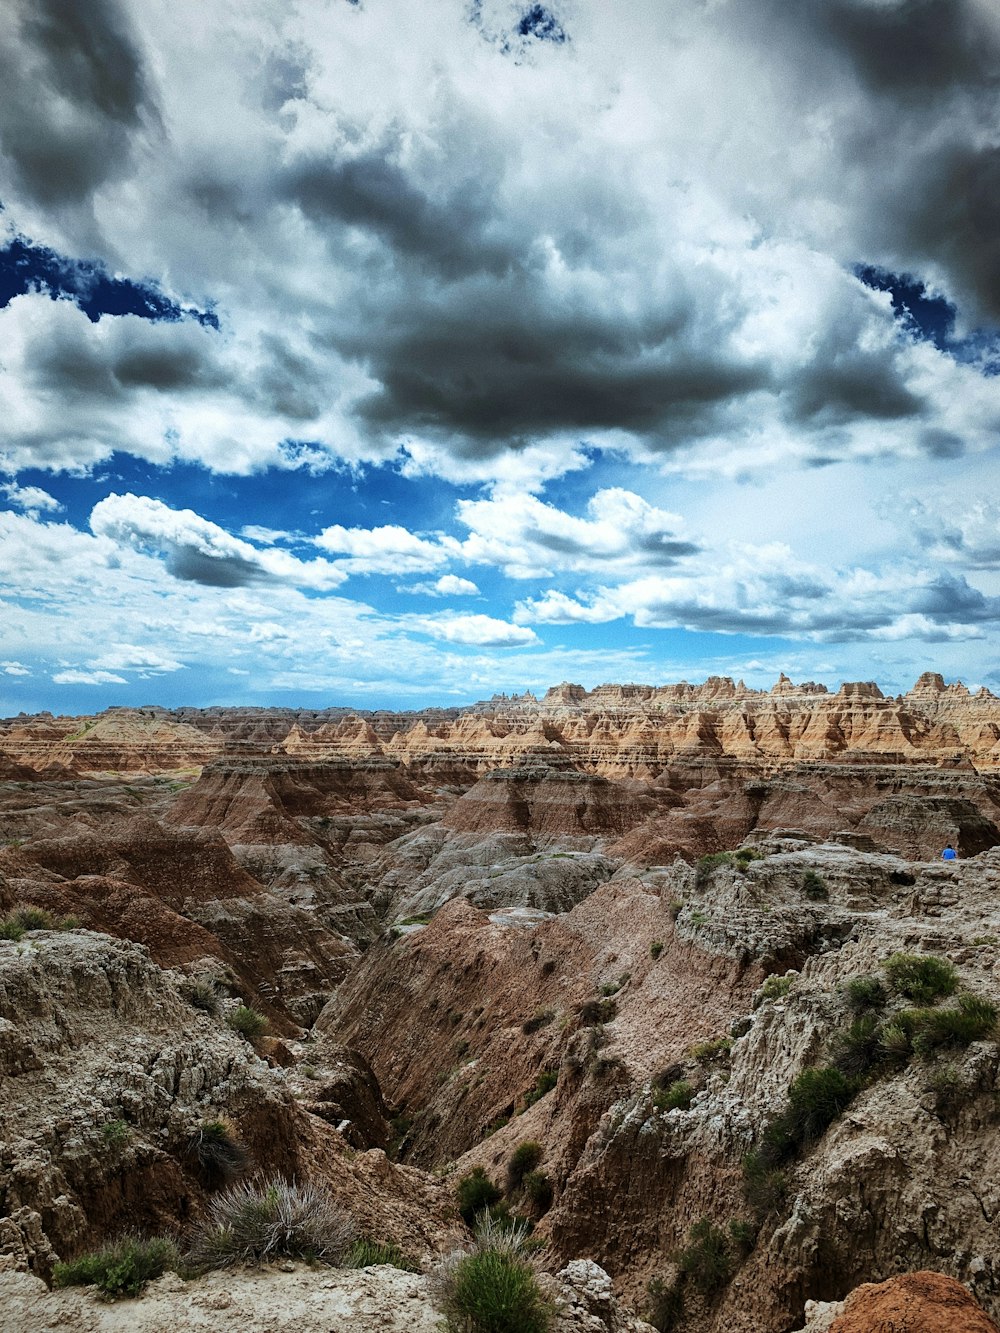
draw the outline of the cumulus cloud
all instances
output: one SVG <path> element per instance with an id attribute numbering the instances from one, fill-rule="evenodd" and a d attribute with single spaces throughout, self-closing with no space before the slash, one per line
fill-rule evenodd
<path id="1" fill-rule="evenodd" d="M 315 539 L 316 545 L 343 558 L 337 562 L 340 569 L 357 574 L 424 572 L 437 568 L 446 563 L 457 548 L 456 541 L 439 539 L 426 540 L 397 525 L 385 525 L 371 529 L 353 528 L 333 525 L 324 529 Z"/>
<path id="2" fill-rule="evenodd" d="M 103 670 L 89 670 L 69 669 L 54 673 L 51 678 L 56 685 L 124 685 L 128 682 L 125 677 Z"/>
<path id="3" fill-rule="evenodd" d="M 433 582 L 418 583 L 398 589 L 409 593 L 440 597 L 453 596 L 477 596 L 481 594 L 477 585 L 472 581 L 452 574 L 442 576 Z"/>
<path id="4" fill-rule="evenodd" d="M 162 556 L 173 577 L 221 588 L 234 588 L 262 582 L 285 582 L 321 590 L 337 587 L 347 576 L 326 560 L 302 561 L 284 551 L 269 549 L 261 551 L 190 510 L 175 510 L 160 501 L 130 494 L 113 494 L 98 503 L 91 512 L 90 525 L 94 534 L 119 544 Z"/>
<path id="5" fill-rule="evenodd" d="M 0 485 L 0 492 L 6 496 L 10 504 L 28 513 L 57 512 L 63 508 L 62 504 L 42 488 L 34 486 L 22 486 L 15 482 Z"/>
<path id="6" fill-rule="evenodd" d="M 454 644 L 499 648 L 528 646 L 539 642 L 538 636 L 528 627 L 509 623 L 486 615 L 448 613 L 440 616 L 415 618 L 410 621 L 415 628 L 435 638 Z"/>
<path id="7" fill-rule="evenodd" d="M 964 507 L 940 506 L 932 507 L 921 501 L 913 501 L 909 511 L 918 538 L 930 557 L 948 564 L 960 564 L 970 569 L 991 570 L 1000 569 L 1000 504 L 990 500 L 981 499 Z"/>
<path id="8" fill-rule="evenodd" d="M 513 578 L 542 577 L 556 570 L 591 570 L 596 564 L 605 570 L 610 564 L 623 568 L 668 566 L 701 550 L 699 544 L 684 534 L 684 519 L 650 505 L 637 494 L 618 487 L 599 490 L 587 503 L 588 519 L 577 518 L 529 494 L 505 494 L 486 500 L 458 502 L 458 518 L 470 531 L 462 547 L 462 557 L 471 562 L 497 565 Z"/>
<path id="9" fill-rule="evenodd" d="M 996 625 L 1000 619 L 1000 598 L 983 595 L 963 578 L 911 565 L 880 572 L 864 568 L 828 569 L 800 560 L 785 546 L 778 544 L 716 551 L 704 566 L 671 576 L 653 575 L 572 597 L 553 589 L 537 599 L 526 599 L 516 610 L 514 620 L 520 624 L 603 623 L 629 616 L 636 626 L 804 638 L 820 642 L 845 643 L 869 639 L 942 641 L 951 638 L 981 638 L 984 625 Z"/>
<path id="10" fill-rule="evenodd" d="M 32 674 L 29 668 L 25 667 L 22 663 L 15 661 L 7 661 L 5 662 L 0 662 L 0 667 L 6 675 L 21 677 L 27 677 Z"/>

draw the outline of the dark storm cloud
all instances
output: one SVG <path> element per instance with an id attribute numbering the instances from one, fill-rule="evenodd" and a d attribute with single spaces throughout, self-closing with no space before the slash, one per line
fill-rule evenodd
<path id="1" fill-rule="evenodd" d="M 176 578 L 213 587 L 228 588 L 242 587 L 269 581 L 266 572 L 250 561 L 234 556 L 210 555 L 191 547 L 178 547 L 170 552 L 166 560 L 166 569 Z"/>
<path id="2" fill-rule="evenodd" d="M 884 199 L 886 211 L 898 230 L 900 249 L 944 269 L 951 277 L 959 294 L 976 303 L 981 311 L 995 323 L 1000 319 L 1000 149 L 991 145 L 981 147 L 967 143 L 957 142 L 933 147 L 915 161 L 911 187 Z"/>
<path id="3" fill-rule="evenodd" d="M 959 84 L 995 88 L 1000 80 L 999 49 L 996 28 L 985 22 L 981 11 L 968 0 L 905 0 L 901 3 L 874 5 L 868 0 L 830 0 L 825 4 L 803 6 L 821 33 L 828 34 L 850 57 L 867 86 L 874 91 L 921 94 Z"/>
<path id="4" fill-rule="evenodd" d="M 99 344 L 70 335 L 52 337 L 37 348 L 32 370 L 35 386 L 47 395 L 64 395 L 75 401 L 106 402 L 125 399 L 130 391 L 149 388 L 162 392 L 181 393 L 226 385 L 228 378 L 211 359 L 202 341 L 169 341 L 135 330 L 120 337 Z"/>
<path id="5" fill-rule="evenodd" d="M 359 405 L 359 414 L 375 428 L 457 432 L 476 440 L 503 440 L 555 430 L 617 428 L 643 433 L 666 428 L 672 419 L 702 419 L 714 406 L 768 385 L 766 369 L 727 360 L 725 354 L 687 346 L 688 311 L 629 312 L 589 308 L 582 303 L 570 310 L 548 297 L 541 275 L 523 274 L 504 282 L 472 282 L 421 304 L 370 312 L 361 332 L 348 331 L 336 340 L 340 352 L 363 361 L 382 387 Z"/>
<path id="6" fill-rule="evenodd" d="M 499 275 L 519 262 L 518 251 L 507 242 L 491 236 L 490 171 L 486 154 L 476 175 L 455 183 L 443 197 L 434 199 L 383 153 L 370 153 L 347 159 L 319 159 L 299 165 L 289 175 L 286 185 L 287 194 L 313 222 L 359 228 L 379 236 L 393 249 L 430 267 L 447 280 L 482 271 Z"/>
<path id="7" fill-rule="evenodd" d="M 891 420 L 919 415 L 925 409 L 922 401 L 905 386 L 893 365 L 851 348 L 844 352 L 836 352 L 828 359 L 816 359 L 790 387 L 789 402 L 793 420 L 816 422 L 818 418 L 825 424 L 844 424 L 852 420 L 869 419 Z"/>
<path id="8" fill-rule="evenodd" d="M 11 161 L 21 185 L 40 203 L 54 205 L 82 200 L 103 182 L 121 173 L 131 156 L 131 137 L 140 124 L 144 112 L 153 114 L 154 106 L 141 54 L 120 6 L 113 0 L 8 0 L 0 22 L 0 146 Z"/>

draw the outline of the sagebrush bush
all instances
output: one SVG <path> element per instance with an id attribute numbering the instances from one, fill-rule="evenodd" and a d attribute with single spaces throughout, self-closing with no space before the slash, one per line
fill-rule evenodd
<path id="1" fill-rule="evenodd" d="M 245 1005 L 240 1005 L 227 1015 L 226 1021 L 228 1026 L 252 1043 L 267 1033 L 269 1029 L 269 1024 L 267 1018 L 257 1010 Z"/>
<path id="2" fill-rule="evenodd" d="M 927 1004 L 938 998 L 953 994 L 958 984 L 958 976 L 955 968 L 948 960 L 932 955 L 910 955 L 897 952 L 883 963 L 890 986 L 899 994 L 920 1004 Z"/>
<path id="3" fill-rule="evenodd" d="M 168 1271 L 176 1271 L 181 1265 L 176 1244 L 169 1238 L 159 1237 L 145 1239 L 135 1235 L 125 1235 L 99 1250 L 69 1262 L 56 1264 L 53 1273 L 53 1284 L 58 1287 L 81 1285 L 94 1285 L 103 1299 L 110 1301 L 139 1295 L 148 1281 L 158 1278 Z"/>
<path id="4" fill-rule="evenodd" d="M 534 1271 L 525 1256 L 527 1231 L 525 1227 L 502 1225 L 488 1219 L 478 1230 L 476 1248 L 471 1254 L 453 1256 L 438 1268 L 432 1282 L 432 1289 L 449 1333 L 547 1333 L 552 1324 L 553 1310 L 540 1288 Z"/>
<path id="5" fill-rule="evenodd" d="M 220 1002 L 221 998 L 215 982 L 209 977 L 195 977 L 188 982 L 184 989 L 185 997 L 192 1006 L 214 1016 L 218 1015 L 220 1008 Z"/>
<path id="6" fill-rule="evenodd" d="M 226 1119 L 216 1119 L 202 1123 L 189 1139 L 186 1151 L 189 1158 L 193 1159 L 203 1181 L 209 1189 L 214 1189 L 235 1179 L 245 1171 L 249 1161 L 249 1157 L 234 1128 Z"/>
<path id="7" fill-rule="evenodd" d="M 687 1049 L 688 1056 L 703 1065 L 712 1063 L 729 1055 L 733 1045 L 733 1040 L 728 1034 L 694 1044 Z"/>
<path id="8" fill-rule="evenodd" d="M 651 942 L 649 951 L 652 960 L 656 961 L 664 949 L 664 942 L 660 940 L 655 940 Z"/>
<path id="9" fill-rule="evenodd" d="M 276 1178 L 243 1182 L 231 1186 L 211 1201 L 207 1217 L 195 1234 L 190 1255 L 193 1264 L 204 1271 L 244 1263 L 261 1263 L 284 1256 L 335 1265 L 345 1254 L 355 1235 L 352 1221 L 323 1188 L 310 1184 L 299 1185 Z"/>
<path id="10" fill-rule="evenodd" d="M 807 1142 L 821 1137 L 829 1125 L 851 1101 L 856 1089 L 839 1069 L 829 1066 L 804 1069 L 789 1086 L 789 1112 L 793 1132 L 797 1142 Z"/>
<path id="11" fill-rule="evenodd" d="M 491 1180 L 482 1166 L 478 1166 L 458 1181 L 455 1192 L 460 1215 L 467 1224 L 471 1226 L 479 1214 L 499 1203 L 502 1196 L 500 1189 Z"/>
<path id="12" fill-rule="evenodd" d="M 26 932 L 37 930 L 51 930 L 57 927 L 51 913 L 44 909 L 31 904 L 23 904 L 15 907 L 0 920 L 0 938 L 17 943 Z"/>
<path id="13" fill-rule="evenodd" d="M 793 987 L 795 978 L 787 975 L 782 976 L 772 974 L 765 978 L 759 993 L 761 1000 L 776 1000 L 786 997 Z"/>
<path id="14" fill-rule="evenodd" d="M 918 1054 L 926 1055 L 940 1048 L 961 1048 L 992 1035 L 996 1027 L 998 1013 L 997 1006 L 987 999 L 969 994 L 959 996 L 957 1005 L 912 1011 L 916 1017 L 916 1029 L 912 1037 L 913 1048 Z"/>
<path id="15" fill-rule="evenodd" d="M 544 1152 L 541 1143 L 533 1140 L 528 1140 L 521 1143 L 514 1151 L 509 1160 L 507 1170 L 507 1193 L 514 1193 L 520 1188 L 526 1175 L 537 1167 L 541 1162 Z"/>

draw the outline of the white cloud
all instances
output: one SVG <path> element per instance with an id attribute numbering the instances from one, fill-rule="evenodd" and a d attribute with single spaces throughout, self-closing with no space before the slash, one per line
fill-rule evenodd
<path id="1" fill-rule="evenodd" d="M 71 669 L 54 673 L 52 679 L 55 684 L 64 685 L 107 685 L 111 684 L 122 685 L 128 684 L 126 679 L 119 675 L 102 670 L 83 670 Z"/>
<path id="2" fill-rule="evenodd" d="M 152 551 L 165 557 L 169 571 L 177 578 L 219 587 L 236 587 L 260 581 L 279 581 L 320 590 L 336 588 L 347 576 L 330 562 L 320 559 L 304 562 L 288 553 L 272 549 L 259 550 L 190 510 L 174 510 L 160 501 L 130 494 L 120 496 L 113 494 L 96 504 L 89 519 L 94 534 L 141 551 Z"/>
<path id="3" fill-rule="evenodd" d="M 581 570 L 667 566 L 697 552 L 698 546 L 684 533 L 684 519 L 650 505 L 642 497 L 622 488 L 606 488 L 593 495 L 587 503 L 588 519 L 577 518 L 529 494 L 505 495 L 490 499 L 458 502 L 458 518 L 471 531 L 462 546 L 463 557 L 471 563 L 487 563 L 501 567 L 511 578 L 539 578 L 558 570 Z"/>
<path id="4" fill-rule="evenodd" d="M 398 525 L 385 525 L 371 529 L 353 528 L 333 525 L 326 528 L 314 539 L 316 545 L 336 555 L 348 557 L 337 562 L 338 569 L 357 574 L 392 574 L 425 572 L 437 568 L 446 563 L 457 548 L 454 539 L 427 540 Z"/>
<path id="5" fill-rule="evenodd" d="M 0 485 L 0 493 L 4 494 L 12 505 L 29 513 L 50 512 L 60 511 L 63 507 L 61 503 L 43 489 L 35 486 L 22 486 L 15 482 Z"/>
<path id="6" fill-rule="evenodd" d="M 433 582 L 419 583 L 399 588 L 403 592 L 440 597 L 451 596 L 477 596 L 481 594 L 477 585 L 469 579 L 450 574 L 442 576 Z"/>
<path id="7" fill-rule="evenodd" d="M 8 661 L 6 662 L 0 662 L 0 668 L 6 674 L 13 676 L 26 677 L 33 673 L 21 663 L 16 661 Z"/>
<path id="8" fill-rule="evenodd" d="M 412 618 L 410 622 L 415 628 L 437 639 L 456 644 L 474 645 L 484 647 L 521 647 L 540 642 L 537 635 L 529 628 L 512 624 L 489 616 L 450 613 L 435 617 Z"/>

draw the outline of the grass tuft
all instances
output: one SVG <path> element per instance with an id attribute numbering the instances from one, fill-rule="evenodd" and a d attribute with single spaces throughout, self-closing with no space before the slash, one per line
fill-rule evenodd
<path id="1" fill-rule="evenodd" d="M 911 955 L 897 952 L 883 963 L 890 986 L 897 993 L 919 1004 L 928 1004 L 939 998 L 953 994 L 957 988 L 958 976 L 955 968 L 948 960 L 932 955 Z"/>
<path id="2" fill-rule="evenodd" d="M 202 1271 L 245 1263 L 264 1263 L 280 1257 L 300 1258 L 312 1262 L 335 1264 L 344 1257 L 354 1237 L 353 1223 L 323 1188 L 310 1184 L 299 1185 L 276 1178 L 234 1184 L 210 1203 L 207 1217 L 195 1235 L 191 1250 L 191 1261 Z"/>

